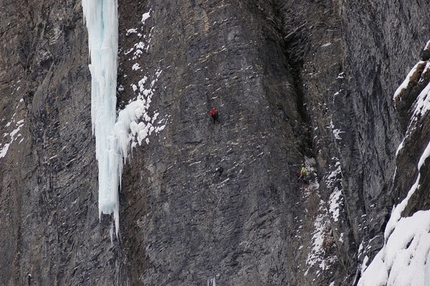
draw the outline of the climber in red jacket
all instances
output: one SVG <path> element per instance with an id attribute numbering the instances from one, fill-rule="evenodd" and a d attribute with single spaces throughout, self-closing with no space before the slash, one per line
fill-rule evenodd
<path id="1" fill-rule="evenodd" d="M 214 108 L 212 108 L 210 112 L 211 118 L 212 118 L 212 122 L 215 124 L 217 121 L 219 124 L 218 111 Z"/>

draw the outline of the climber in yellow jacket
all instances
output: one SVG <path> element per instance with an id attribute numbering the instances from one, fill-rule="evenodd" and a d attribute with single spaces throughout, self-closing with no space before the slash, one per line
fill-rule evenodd
<path id="1" fill-rule="evenodd" d="M 305 178 L 307 175 L 307 171 L 304 165 L 302 165 L 302 167 L 300 171 L 297 175 L 299 183 L 301 180 L 302 182 L 307 184 L 307 182 Z"/>
<path id="2" fill-rule="evenodd" d="M 302 178 L 303 177 L 307 175 L 307 171 L 304 165 L 303 164 L 300 172 Z"/>

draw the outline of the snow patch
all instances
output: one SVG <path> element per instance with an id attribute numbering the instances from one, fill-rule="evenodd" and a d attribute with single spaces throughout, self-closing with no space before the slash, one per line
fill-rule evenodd
<path id="1" fill-rule="evenodd" d="M 330 227 L 329 224 L 329 219 L 327 214 L 325 201 L 321 200 L 319 207 L 319 213 L 316 218 L 314 224 L 314 231 L 312 237 L 312 247 L 310 252 L 306 260 L 306 264 L 308 265 L 308 268 L 304 275 L 308 275 L 307 274 L 311 267 L 317 264 L 322 271 L 326 270 L 336 261 L 336 257 L 326 257 L 326 246 L 327 233 Z"/>
<path id="2" fill-rule="evenodd" d="M 20 135 L 20 131 L 24 124 L 24 120 L 19 120 L 17 121 L 16 117 L 17 111 L 23 101 L 23 99 L 21 99 L 17 105 L 15 109 L 16 110 L 11 119 L 5 126 L 5 127 L 9 129 L 12 125 L 14 129 L 9 132 L 4 133 L 2 137 L 4 141 L 9 141 L 6 143 L 0 142 L 0 158 L 4 158 L 6 155 L 8 151 L 11 144 L 19 138 L 21 138 L 21 140 L 17 143 L 21 143 L 23 139 L 21 133 Z M 20 89 L 18 87 L 16 90 Z"/>
<path id="3" fill-rule="evenodd" d="M 334 125 L 332 119 L 330 122 L 330 127 L 332 130 L 334 136 L 336 140 L 342 140 L 342 137 L 341 139 L 340 134 L 342 134 L 346 132 L 339 130 L 341 129 L 336 129 Z"/>
<path id="4" fill-rule="evenodd" d="M 132 34 L 137 34 L 138 32 L 136 28 L 133 28 L 126 30 L 126 36 L 128 36 Z"/>
<path id="5" fill-rule="evenodd" d="M 358 285 L 410 285 L 419 286 L 424 285 L 425 277 L 427 256 L 430 249 L 430 211 L 420 211 L 415 213 L 412 217 L 403 218 L 397 221 L 394 231 L 389 235 L 383 248 L 375 257 L 370 265 L 364 271 Z"/>
<path id="6" fill-rule="evenodd" d="M 329 200 L 329 213 L 330 213 L 332 217 L 334 222 L 337 222 L 339 218 L 340 209 L 340 205 L 342 202 L 342 194 L 341 190 L 336 188 L 330 195 Z"/>
<path id="7" fill-rule="evenodd" d="M 407 89 L 408 86 L 412 79 L 414 74 L 417 70 L 418 68 L 424 64 L 426 64 L 424 71 L 428 70 L 429 65 L 428 61 L 427 63 L 424 61 L 419 61 L 410 71 L 403 82 L 402 83 L 397 89 L 393 95 L 393 100 L 396 100 L 401 94 L 403 90 Z"/>
<path id="8" fill-rule="evenodd" d="M 135 71 L 142 69 L 141 68 L 139 64 L 140 63 L 136 63 L 132 66 L 132 70 Z"/>
<path id="9" fill-rule="evenodd" d="M 334 157 L 331 161 L 335 162 L 329 166 L 331 172 L 323 178 L 328 190 L 332 191 L 327 201 L 321 199 L 319 192 L 319 185 L 316 180 L 309 185 L 305 190 L 305 197 L 307 201 L 306 205 L 306 213 L 314 218 L 312 235 L 311 240 L 311 246 L 306 261 L 307 269 L 303 275 L 307 275 L 311 269 L 315 270 L 316 276 L 320 276 L 323 272 L 327 272 L 333 264 L 337 261 L 337 257 L 333 253 L 332 247 L 336 243 L 343 243 L 344 235 L 342 232 L 336 242 L 332 234 L 334 223 L 339 221 L 341 206 L 343 202 L 342 189 L 341 185 L 342 175 L 341 165 L 338 159 Z M 305 165 L 308 170 L 312 170 L 313 175 L 317 178 L 316 170 L 312 167 L 316 165 L 315 159 L 311 158 L 305 158 Z M 313 211 L 315 202 L 318 204 L 318 209 Z"/>
<path id="10" fill-rule="evenodd" d="M 344 72 L 342 72 L 338 74 L 337 79 L 344 79 L 346 75 Z"/>
<path id="11" fill-rule="evenodd" d="M 137 85 L 132 85 L 133 90 L 137 93 L 136 99 L 127 104 L 124 109 L 119 112 L 118 118 L 114 132 L 118 138 L 120 138 L 123 161 L 125 161 L 129 152 L 129 148 L 140 145 L 144 142 L 149 145 L 149 136 L 154 133 L 157 134 L 165 128 L 167 120 L 167 117 L 158 121 L 157 120 L 159 113 L 155 112 L 151 114 L 149 112 L 150 105 L 154 92 L 155 85 L 162 72 L 160 70 L 155 73 L 155 79 L 149 83 L 149 87 L 145 88 L 148 78 L 145 76 L 139 81 Z"/>
<path id="12" fill-rule="evenodd" d="M 142 15 L 142 19 L 141 20 L 142 24 L 145 25 L 146 20 L 150 18 L 150 14 L 151 10 L 147 12 Z"/>
<path id="13" fill-rule="evenodd" d="M 414 107 L 414 112 L 412 117 L 412 121 L 415 121 L 426 113 L 430 108 L 430 95 L 429 97 L 430 89 L 430 84 L 428 84 L 421 92 L 418 96 L 415 102 Z"/>
<path id="14" fill-rule="evenodd" d="M 341 198 L 340 191 L 335 190 L 330 197 L 330 202 L 323 201 L 319 194 L 319 184 L 315 178 L 315 182 L 311 182 L 304 190 L 304 196 L 311 209 L 313 208 L 313 200 L 318 204 L 318 208 L 315 213 L 309 213 L 309 208 L 306 206 L 306 212 L 310 215 L 315 218 L 313 224 L 313 229 L 311 240 L 312 244 L 306 260 L 307 269 L 303 275 L 307 275 L 312 268 L 317 267 L 318 269 L 315 274 L 318 276 L 322 274 L 322 272 L 330 269 L 331 265 L 337 261 L 337 257 L 331 254 L 331 248 L 334 242 L 334 238 L 331 234 L 331 222 L 338 219 L 339 206 L 341 202 Z M 325 180 L 329 188 L 335 187 L 337 186 L 338 176 L 340 173 L 340 163 L 334 165 L 334 170 L 330 175 L 326 176 Z M 317 178 L 316 170 L 314 167 L 316 163 L 315 159 L 305 157 L 305 168 Z"/>
<path id="15" fill-rule="evenodd" d="M 141 26 L 138 28 L 133 28 L 126 30 L 126 36 L 129 36 L 133 34 L 136 34 L 139 40 L 137 43 L 135 43 L 133 47 L 129 49 L 124 52 L 124 55 L 129 55 L 127 54 L 133 53 L 131 58 L 127 60 L 134 61 L 138 59 L 142 56 L 144 52 L 148 53 L 149 51 L 152 33 L 153 28 L 151 28 L 149 34 L 147 35 L 143 35 L 139 32 L 137 31 L 141 31 L 143 32 L 145 25 L 146 20 L 150 18 L 150 16 L 151 10 L 142 15 Z"/>
<path id="16" fill-rule="evenodd" d="M 337 158 L 333 158 L 336 162 L 334 166 L 331 168 L 335 169 L 326 177 L 325 181 L 328 189 L 333 190 L 329 197 L 329 212 L 334 222 L 337 222 L 339 219 L 340 211 L 340 207 L 343 201 L 341 183 L 342 172 L 341 168 L 341 164 Z"/>
<path id="17" fill-rule="evenodd" d="M 419 211 L 408 217 L 401 217 L 401 214 L 407 205 L 410 198 L 420 186 L 420 174 L 419 172 L 417 178 L 403 201 L 394 207 L 384 233 L 384 245 L 367 268 L 364 265 L 365 261 L 363 261 L 362 272 L 362 276 L 358 284 L 359 286 L 374 285 L 413 285 L 420 286 L 429 281 L 430 277 L 425 276 L 428 266 L 426 263 L 430 249 L 430 210 L 424 211 Z M 419 171 L 427 158 L 430 156 L 430 141 L 422 154 L 417 165 Z"/>

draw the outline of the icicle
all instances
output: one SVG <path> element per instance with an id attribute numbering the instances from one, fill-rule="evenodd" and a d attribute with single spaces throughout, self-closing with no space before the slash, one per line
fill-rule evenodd
<path id="1" fill-rule="evenodd" d="M 216 286 L 216 281 L 215 279 L 217 278 L 213 277 L 212 278 L 208 278 L 207 281 L 207 286 Z"/>
<path id="2" fill-rule="evenodd" d="M 111 241 L 111 245 L 113 246 L 114 234 L 114 225 L 112 221 L 109 232 Z"/>

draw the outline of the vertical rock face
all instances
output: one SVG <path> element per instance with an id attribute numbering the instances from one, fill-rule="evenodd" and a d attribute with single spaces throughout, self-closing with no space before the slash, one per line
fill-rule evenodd
<path id="1" fill-rule="evenodd" d="M 108 285 L 118 276 L 117 257 L 109 238 L 109 225 L 99 224 L 97 205 L 97 166 L 94 155 L 94 141 L 91 134 L 90 99 L 87 44 L 79 1 L 47 2 L 7 1 L 2 3 L 1 31 L 2 39 L 1 64 L 1 148 L 11 142 L 5 157 L 1 159 L 1 209 L 0 227 L 2 235 L 0 239 L 1 262 L 0 285 L 86 285 Z"/>
<path id="2" fill-rule="evenodd" d="M 145 167 L 138 176 L 131 170 L 124 182 L 125 205 L 138 215 L 138 232 L 143 234 L 140 243 L 146 247 L 138 249 L 140 257 L 146 256 L 150 266 L 137 272 L 145 285 L 204 284 L 211 278 L 222 284 L 248 285 L 253 284 L 281 284 L 294 278 L 286 276 L 294 267 L 284 262 L 295 258 L 287 246 L 294 234 L 294 218 L 298 212 L 300 195 L 295 184 L 295 165 L 302 161 L 299 150 L 301 140 L 299 131 L 301 117 L 297 109 L 298 101 L 280 30 L 281 19 L 276 18 L 274 8 L 266 4 L 209 2 L 201 3 L 188 2 L 180 5 L 158 4 L 151 6 L 151 17 L 145 24 L 153 27 L 150 51 L 141 58 L 149 74 L 159 68 L 162 72 L 157 83 L 157 92 L 151 103 L 161 116 L 170 116 L 165 130 L 134 156 L 132 165 L 141 158 Z M 212 124 L 209 115 L 211 107 L 218 109 L 220 123 Z M 122 217 L 128 216 L 129 210 L 123 209 Z M 133 237 L 133 233 L 126 233 L 125 237 Z M 137 184 L 140 188 L 126 187 Z"/>
<path id="3" fill-rule="evenodd" d="M 97 173 L 90 117 L 90 81 L 86 35 L 79 1 L 42 2 L 4 1 L 1 14 L 0 93 L 1 114 L 0 183 L 0 280 L 2 285 L 214 285 L 303 285 L 355 284 L 364 255 L 372 257 L 382 244 L 382 232 L 393 203 L 404 197 L 412 179 L 399 174 L 393 181 L 396 151 L 403 131 L 402 113 L 395 113 L 391 95 L 419 56 L 420 47 L 427 41 L 426 28 L 430 13 L 427 3 L 373 1 L 365 4 L 327 1 L 308 1 L 297 3 L 289 1 L 143 1 L 120 0 L 119 5 L 119 47 L 118 104 L 119 108 L 135 97 L 139 83 L 154 90 L 149 113 L 167 122 L 165 129 L 134 148 L 124 171 L 121 194 L 121 235 L 111 242 L 110 219 L 104 216 L 99 221 L 97 206 Z M 397 174 L 411 168 L 414 147 L 403 149 L 397 165 Z M 426 192 L 419 192 L 405 215 L 429 207 Z M 297 184 L 296 175 L 304 163 L 310 172 L 307 185 Z M 219 123 L 211 123 L 208 111 L 214 107 L 219 111 Z"/>

